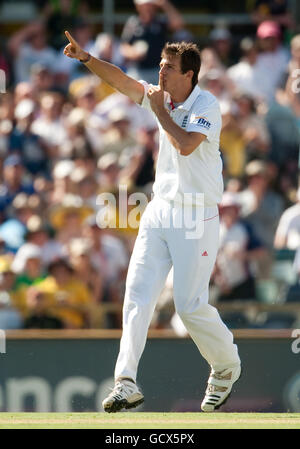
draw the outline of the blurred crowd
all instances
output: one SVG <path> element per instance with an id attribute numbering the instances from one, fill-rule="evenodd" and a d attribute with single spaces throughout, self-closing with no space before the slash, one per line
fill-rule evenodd
<path id="1" fill-rule="evenodd" d="M 138 229 L 120 225 L 122 212 L 118 202 L 121 184 L 126 196 L 140 191 L 150 198 L 158 149 L 157 125 L 152 115 L 90 73 L 83 64 L 62 55 L 66 41 L 63 32 L 67 28 L 83 48 L 94 56 L 113 63 L 135 78 L 157 83 L 160 52 L 166 41 L 187 40 L 198 43 L 197 37 L 188 30 L 179 11 L 167 0 L 134 0 L 132 15 L 125 25 L 121 37 L 96 32 L 87 19 L 84 2 L 50 2 L 38 21 L 28 24 L 9 36 L 0 50 L 0 67 L 6 74 L 7 92 L 0 94 L 0 329 L 32 328 L 121 328 L 121 312 L 127 268 Z M 219 99 L 223 120 L 220 147 L 224 165 L 225 192 L 220 207 L 220 248 L 211 283 L 211 302 L 246 300 L 284 302 L 289 296 L 300 301 L 300 200 L 299 177 L 300 109 L 300 36 L 286 1 L 254 1 L 252 34 L 237 37 L 222 23 L 213 27 L 204 46 L 200 44 L 202 59 L 198 85 L 214 94 Z M 172 271 L 160 298 L 152 326 L 159 328 L 171 325 L 180 331 L 170 305 L 172 297 Z M 103 203 L 98 199 L 103 193 L 113 193 L 117 199 L 116 227 L 98 225 Z M 274 266 L 285 254 L 292 271 L 290 286 L 274 283 Z"/>

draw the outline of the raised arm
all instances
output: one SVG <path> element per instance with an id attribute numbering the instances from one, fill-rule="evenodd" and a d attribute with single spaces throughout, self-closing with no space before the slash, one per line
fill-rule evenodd
<path id="1" fill-rule="evenodd" d="M 130 98 L 136 103 L 141 104 L 144 94 L 144 88 L 142 84 L 127 75 L 118 67 L 112 64 L 93 57 L 81 48 L 77 42 L 68 31 L 64 32 L 70 43 L 64 48 L 64 54 L 70 58 L 74 58 L 85 64 L 88 69 L 95 74 L 105 82 Z"/>
<path id="2" fill-rule="evenodd" d="M 180 13 L 170 1 L 166 0 L 157 0 L 156 3 L 165 13 L 167 15 L 169 27 L 172 31 L 176 31 L 182 29 L 184 26 L 184 22 L 181 14 Z"/>

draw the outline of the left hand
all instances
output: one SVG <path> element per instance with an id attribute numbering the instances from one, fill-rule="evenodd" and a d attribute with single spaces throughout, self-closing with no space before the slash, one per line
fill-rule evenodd
<path id="1" fill-rule="evenodd" d="M 163 84 L 162 75 L 159 75 L 159 85 L 157 86 L 151 86 L 147 94 L 148 98 L 149 98 L 151 107 L 154 112 L 155 113 L 163 109 L 164 109 L 164 95 Z"/>

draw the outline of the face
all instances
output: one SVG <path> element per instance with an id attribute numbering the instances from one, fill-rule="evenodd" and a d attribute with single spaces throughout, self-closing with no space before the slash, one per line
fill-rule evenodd
<path id="1" fill-rule="evenodd" d="M 41 49 L 45 47 L 46 45 L 47 38 L 46 37 L 46 32 L 45 28 L 41 25 L 32 35 L 30 41 L 31 44 L 33 48 L 37 49 Z"/>
<path id="2" fill-rule="evenodd" d="M 231 227 L 237 220 L 239 216 L 239 208 L 235 206 L 229 206 L 221 208 L 220 209 L 220 213 L 221 219 L 227 228 Z"/>
<path id="3" fill-rule="evenodd" d="M 27 273 L 31 274 L 34 276 L 38 275 L 41 269 L 41 260 L 36 258 L 29 258 L 26 263 L 25 268 Z"/>
<path id="4" fill-rule="evenodd" d="M 53 269 L 51 274 L 55 279 L 58 284 L 62 284 L 67 283 L 71 276 L 71 274 L 67 268 L 63 265 L 59 266 L 59 265 L 54 268 Z"/>
<path id="5" fill-rule="evenodd" d="M 183 74 L 181 71 L 180 57 L 174 56 L 164 55 L 160 63 L 160 73 L 163 79 L 163 87 L 165 91 L 171 94 L 177 93 L 181 91 L 183 86 L 185 87 L 188 83 L 191 83 L 192 71 L 189 71 Z"/>
<path id="6" fill-rule="evenodd" d="M 22 165 L 21 165 L 17 164 L 19 165 L 14 165 L 5 167 L 4 170 L 4 178 L 7 183 L 13 183 L 17 180 L 19 182 L 20 182 L 23 174 L 23 169 Z"/>
<path id="7" fill-rule="evenodd" d="M 158 10 L 156 5 L 152 3 L 147 3 L 140 5 L 136 5 L 136 8 L 138 12 L 140 18 L 142 22 L 146 24 L 151 22 L 154 18 L 156 15 Z"/>
<path id="8" fill-rule="evenodd" d="M 246 98 L 240 98 L 237 102 L 237 103 L 239 110 L 240 115 L 244 117 L 249 115 L 251 112 L 251 101 Z"/>
<path id="9" fill-rule="evenodd" d="M 279 39 L 275 37 L 265 37 L 267 38 L 260 39 L 260 45 L 263 51 L 273 51 L 277 47 L 279 43 Z"/>

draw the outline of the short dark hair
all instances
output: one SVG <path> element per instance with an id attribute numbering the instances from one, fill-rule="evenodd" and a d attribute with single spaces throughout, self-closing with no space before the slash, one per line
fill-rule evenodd
<path id="1" fill-rule="evenodd" d="M 180 57 L 181 72 L 185 73 L 190 70 L 192 70 L 194 74 L 192 80 L 192 84 L 193 88 L 197 85 L 198 81 L 198 77 L 201 65 L 201 60 L 200 51 L 196 44 L 183 41 L 179 42 L 171 43 L 167 42 L 162 50 L 161 57 L 163 57 L 166 55 Z"/>

